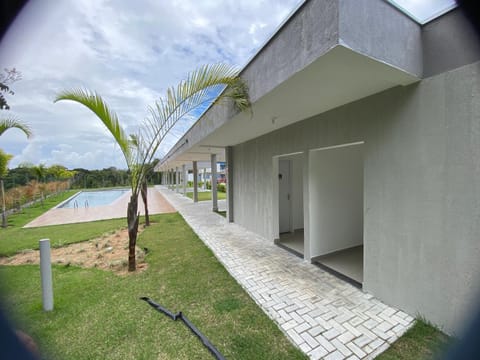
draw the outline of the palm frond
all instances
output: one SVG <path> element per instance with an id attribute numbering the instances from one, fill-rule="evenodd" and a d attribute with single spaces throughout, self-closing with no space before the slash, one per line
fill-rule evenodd
<path id="1" fill-rule="evenodd" d="M 149 157 L 145 159 L 145 163 L 151 161 L 158 147 L 166 135 L 178 121 L 186 115 L 191 113 L 202 106 L 209 105 L 215 100 L 217 102 L 224 98 L 228 98 L 232 99 L 236 108 L 240 110 L 244 110 L 250 106 L 248 95 L 248 90 L 244 82 L 238 76 L 238 69 L 225 64 L 216 64 L 212 65 L 205 65 L 199 68 L 188 75 L 186 79 L 180 82 L 177 87 L 172 87 L 168 89 L 165 98 L 161 98 L 156 102 L 154 107 L 149 108 L 150 116 L 146 121 L 145 126 L 154 130 L 147 136 L 152 146 L 148 149 L 147 153 Z M 211 90 L 219 87 L 226 90 L 221 92 L 219 96 L 213 95 Z"/>
<path id="2" fill-rule="evenodd" d="M 32 132 L 30 127 L 28 125 L 14 117 L 9 116 L 11 117 L 4 118 L 0 118 L 0 136 L 7 130 L 12 128 L 16 128 L 20 130 L 25 133 L 28 139 L 32 136 Z"/>
<path id="3" fill-rule="evenodd" d="M 83 105 L 92 111 L 102 122 L 117 142 L 125 157 L 128 167 L 132 161 L 131 144 L 130 139 L 124 131 L 119 122 L 118 117 L 114 111 L 110 110 L 107 104 L 99 94 L 82 89 L 65 90 L 57 95 L 54 102 L 57 102 L 63 100 L 69 100 L 74 101 Z"/>

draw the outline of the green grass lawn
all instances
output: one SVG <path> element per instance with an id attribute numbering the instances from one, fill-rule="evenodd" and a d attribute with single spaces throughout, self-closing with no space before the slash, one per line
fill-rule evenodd
<path id="1" fill-rule="evenodd" d="M 1 294 L 6 311 L 16 322 L 18 327 L 30 334 L 38 343 L 43 353 L 53 358 L 70 359 L 208 359 L 213 358 L 195 336 L 179 321 L 175 322 L 154 310 L 139 298 L 146 295 L 174 312 L 181 311 L 193 322 L 228 359 L 302 359 L 307 358 L 288 341 L 278 328 L 263 312 L 227 272 L 210 251 L 198 238 L 178 213 L 153 216 L 154 224 L 139 236 L 139 246 L 148 248 L 146 259 L 150 267 L 144 272 L 122 276 L 96 269 L 85 269 L 72 266 L 53 266 L 53 275 L 55 302 L 55 311 L 47 313 L 42 311 L 39 277 L 39 267 L 35 265 L 13 266 L 0 266 Z M 24 246 L 34 247 L 34 238 L 27 229 L 12 228 L 0 230 L 2 247 L 0 254 L 14 253 Z M 112 221 L 84 223 L 79 227 L 72 225 L 64 225 L 65 244 L 68 240 L 101 235 L 108 228 L 113 229 L 125 225 L 121 222 Z M 61 228 L 57 226 L 43 227 L 41 236 L 54 239 Z M 7 236 L 16 230 L 15 237 Z M 4 242 L 12 243 L 7 247 Z"/>
<path id="2" fill-rule="evenodd" d="M 440 331 L 421 320 L 417 320 L 414 326 L 410 329 L 388 349 L 375 359 L 384 360 L 431 359 L 437 359 L 439 354 L 446 349 L 452 340 Z"/>
<path id="3" fill-rule="evenodd" d="M 211 195 L 212 196 L 210 191 L 205 191 L 203 192 L 198 192 L 198 201 L 203 201 L 210 200 L 212 199 Z M 225 199 L 226 197 L 226 193 L 222 192 L 217 192 L 217 196 L 218 200 Z M 187 196 L 192 199 L 193 199 L 193 192 L 187 192 Z"/>
<path id="4" fill-rule="evenodd" d="M 173 321 L 154 310 L 138 297 L 147 296 L 174 312 L 181 311 L 193 322 L 228 359 L 302 359 L 307 358 L 288 341 L 278 328 L 261 310 L 228 273 L 192 231 L 179 213 L 152 216 L 153 225 L 140 234 L 138 245 L 149 249 L 146 258 L 149 267 L 145 272 L 123 276 L 100 270 L 58 265 L 53 267 L 55 310 L 49 313 L 42 312 L 39 276 L 39 267 L 35 265 L 15 266 L 0 266 L 0 301 L 19 328 L 30 334 L 49 358 L 80 359 L 212 359 L 211 355 L 182 323 Z M 43 207 L 28 209 L 21 214 L 11 216 L 8 229 L 0 229 L 0 256 L 12 254 L 26 248 L 38 248 L 38 239 L 49 237 L 56 246 L 90 239 L 125 226 L 125 219 L 100 221 L 88 223 L 51 226 L 34 229 L 24 229 L 20 227 L 47 209 L 46 203 Z M 447 336 L 419 320 L 415 326 L 378 358 L 383 360 L 402 359 L 433 359 L 436 350 L 443 347 L 450 341 Z M 71 195 L 65 194 L 55 199 L 49 199 L 49 207 Z"/>

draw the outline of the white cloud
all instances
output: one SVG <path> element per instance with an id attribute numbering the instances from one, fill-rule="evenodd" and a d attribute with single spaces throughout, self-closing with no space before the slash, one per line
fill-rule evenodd
<path id="1" fill-rule="evenodd" d="M 16 93 L 8 99 L 14 114 L 31 125 L 35 135 L 28 143 L 20 133 L 6 133 L 0 140 L 0 147 L 15 155 L 10 164 L 15 166 L 24 161 L 50 164 L 59 163 L 69 167 L 101 168 L 111 166 L 124 167 L 123 157 L 98 119 L 86 109 L 77 104 L 62 102 L 54 104 L 53 99 L 60 90 L 82 87 L 98 91 L 117 113 L 127 132 L 133 132 L 147 114 L 147 109 L 169 86 L 174 85 L 199 64 L 225 62 L 241 67 L 253 55 L 297 4 L 301 0 L 232 1 L 170 1 L 144 0 L 135 2 L 128 0 L 102 0 L 76 1 L 36 0 L 29 3 L 0 45 L 0 68 L 15 67 L 23 73 L 23 79 L 12 86 Z M 195 120 L 187 119 L 172 130 L 160 152 L 165 153 Z"/>

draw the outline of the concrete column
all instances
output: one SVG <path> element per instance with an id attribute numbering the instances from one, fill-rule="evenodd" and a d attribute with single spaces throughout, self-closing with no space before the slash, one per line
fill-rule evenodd
<path id="1" fill-rule="evenodd" d="M 203 168 L 203 190 L 206 190 L 206 168 Z"/>
<path id="2" fill-rule="evenodd" d="M 193 200 L 195 203 L 198 202 L 198 172 L 197 161 L 193 161 Z"/>
<path id="3" fill-rule="evenodd" d="M 217 169 L 216 171 L 217 165 L 216 154 L 211 154 L 211 185 L 212 203 L 212 207 L 213 211 L 218 211 L 218 206 L 217 187 Z"/>
<path id="4" fill-rule="evenodd" d="M 177 167 L 175 167 L 175 190 L 178 194 L 179 192 L 180 183 L 179 174 L 179 168 Z"/>
<path id="5" fill-rule="evenodd" d="M 304 220 L 304 259 L 311 262 L 311 250 L 310 229 L 310 225 L 311 221 L 310 216 L 310 207 L 309 184 L 309 162 L 310 154 L 308 149 L 304 151 L 303 162 L 303 198 Z"/>
<path id="6" fill-rule="evenodd" d="M 226 158 L 226 180 L 227 202 L 227 222 L 234 222 L 234 214 L 233 209 L 234 205 L 233 194 L 233 185 L 234 187 L 233 178 L 233 147 L 229 146 L 225 148 Z"/>
<path id="7" fill-rule="evenodd" d="M 186 196 L 187 192 L 187 182 L 186 165 L 184 164 L 182 165 L 182 169 L 183 187 L 183 195 Z"/>

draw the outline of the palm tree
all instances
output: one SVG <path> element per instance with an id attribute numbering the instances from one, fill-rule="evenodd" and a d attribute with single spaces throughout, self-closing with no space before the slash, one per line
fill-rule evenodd
<path id="1" fill-rule="evenodd" d="M 12 156 L 3 152 L 4 151 L 0 150 L 0 185 L 2 197 L 2 226 L 3 228 L 7 227 L 7 220 L 5 200 L 4 181 L 4 177 L 8 170 L 8 163 Z M 29 139 L 32 135 L 30 127 L 26 124 L 13 117 L 8 117 L 6 118 L 0 119 L 0 137 L 7 130 L 12 128 L 16 128 L 22 131 Z"/>
<path id="2" fill-rule="evenodd" d="M 141 196 L 144 204 L 145 218 L 145 226 L 150 226 L 150 221 L 148 207 L 148 182 L 152 177 L 154 170 L 155 167 L 159 161 L 160 160 L 156 159 L 152 162 L 147 164 L 146 167 L 145 174 L 146 174 L 143 182 L 141 188 Z"/>
<path id="3" fill-rule="evenodd" d="M 181 81 L 177 86 L 169 88 L 165 98 L 160 98 L 149 110 L 150 115 L 141 124 L 136 134 L 128 136 L 124 131 L 115 112 L 111 111 L 99 94 L 82 89 L 61 92 L 54 101 L 70 100 L 80 103 L 94 112 L 110 132 L 122 152 L 131 175 L 130 179 L 131 195 L 127 208 L 127 221 L 129 237 L 129 249 L 128 270 L 133 272 L 136 268 L 135 249 L 139 225 L 138 196 L 145 178 L 148 164 L 150 163 L 163 140 L 172 127 L 185 116 L 198 109 L 222 98 L 228 98 L 232 99 L 237 109 L 244 110 L 250 106 L 247 87 L 239 77 L 237 70 L 229 66 L 221 64 L 203 66 L 189 74 L 186 80 Z M 216 99 L 214 90 L 220 90 L 221 87 L 226 87 Z"/>

